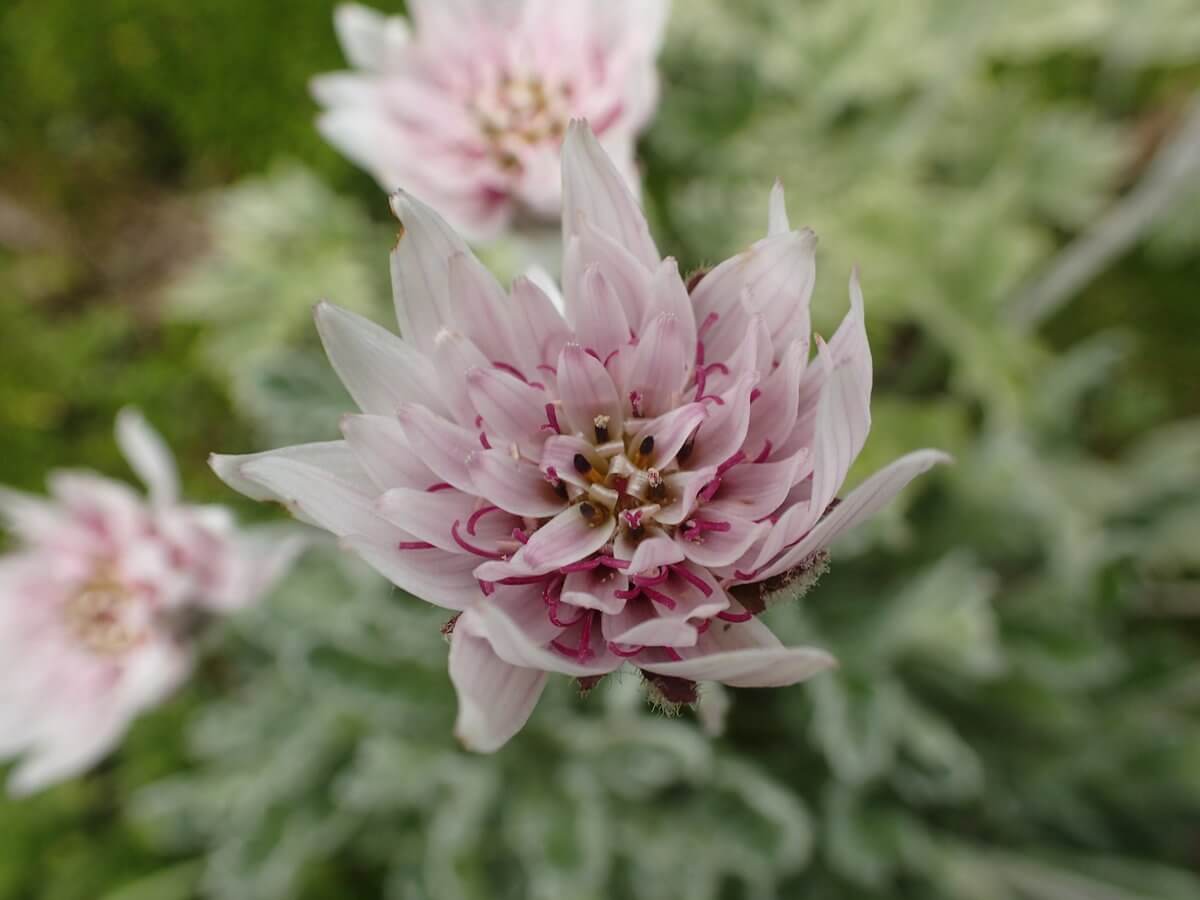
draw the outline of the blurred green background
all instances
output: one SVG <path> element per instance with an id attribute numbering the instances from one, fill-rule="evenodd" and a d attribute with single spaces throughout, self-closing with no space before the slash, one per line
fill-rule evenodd
<path id="1" fill-rule="evenodd" d="M 464 756 L 449 738 L 453 709 L 436 615 L 329 551 L 316 551 L 269 603 L 227 627 L 184 694 L 138 724 L 121 751 L 92 775 L 25 801 L 0 800 L 0 897 L 93 900 L 337 898 L 945 898 L 949 900 L 1183 900 L 1200 894 L 1200 164 L 1162 176 L 1165 157 L 1200 158 L 1194 122 L 1200 90 L 1200 4 L 1192 0 L 878 4 L 867 0 L 678 0 L 663 60 L 663 107 L 642 145 L 646 205 L 661 248 L 691 268 L 723 258 L 763 233 L 770 182 L 784 178 L 793 219 L 821 235 L 816 321 L 825 334 L 842 313 L 850 265 L 862 267 L 877 370 L 874 429 L 858 475 L 910 448 L 941 445 L 959 459 L 837 550 L 833 570 L 804 603 L 772 612 L 784 639 L 820 641 L 843 659 L 840 672 L 791 691 L 733 692 L 726 734 L 710 740 L 693 716 L 664 721 L 642 707 L 630 676 L 583 700 L 559 683 L 520 739 L 495 758 Z M 386 256 L 395 234 L 379 190 L 316 137 L 307 78 L 341 66 L 326 1 L 8 0 L 0 11 L 0 418 L 0 481 L 36 490 L 49 467 L 80 464 L 125 476 L 109 430 L 120 405 L 139 404 L 177 450 L 191 497 L 237 504 L 204 467 L 206 453 L 328 437 L 348 403 L 317 351 L 307 310 L 324 296 L 390 323 Z M 1035 321 L 1019 314 L 1055 266 L 1108 228 L 1126 228 L 1118 247 Z M 517 250 L 496 245 L 485 258 L 504 271 Z M 1132 225 L 1128 209 L 1149 197 L 1148 213 Z"/>

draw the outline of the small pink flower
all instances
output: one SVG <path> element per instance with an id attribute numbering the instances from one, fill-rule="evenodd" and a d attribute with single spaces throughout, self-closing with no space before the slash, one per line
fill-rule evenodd
<path id="1" fill-rule="evenodd" d="M 126 410 L 117 419 L 117 439 L 132 468 L 150 489 L 148 501 L 121 482 L 83 471 L 57 471 L 49 477 L 50 500 L 0 488 L 0 516 L 7 521 L 18 544 L 14 551 L 0 558 L 0 757 L 22 756 L 8 783 L 12 793 L 28 793 L 86 770 L 118 742 L 133 718 L 171 693 L 191 666 L 189 647 L 178 631 L 191 611 L 223 612 L 241 607 L 256 598 L 283 572 L 299 548 L 297 539 L 273 540 L 239 533 L 225 507 L 184 506 L 178 499 L 178 477 L 168 448 L 137 412 Z"/>
<path id="2" fill-rule="evenodd" d="M 591 680 L 627 664 L 642 670 L 669 700 L 690 700 L 700 679 L 741 687 L 792 685 L 832 665 L 831 657 L 818 649 L 785 647 L 734 595 L 754 585 L 807 572 L 834 538 L 881 508 L 909 481 L 946 457 L 929 449 L 906 456 L 870 478 L 838 504 L 835 498 L 868 433 L 872 370 L 857 279 L 851 281 L 851 309 L 834 336 L 810 357 L 809 301 L 815 274 L 813 233 L 789 227 L 780 187 L 771 195 L 769 236 L 708 273 L 689 292 L 673 258 L 662 261 L 627 184 L 585 125 L 575 123 L 564 146 L 564 295 L 550 285 L 519 278 L 507 295 L 439 216 L 404 193 L 392 200 L 406 231 L 393 256 L 396 308 L 404 339 L 333 305 L 316 307 L 317 326 L 332 364 L 363 413 L 342 419 L 343 440 L 238 457 L 213 457 L 214 468 L 230 485 L 254 497 L 281 499 L 302 518 L 328 529 L 398 586 L 461 615 L 452 624 L 450 674 L 459 694 L 458 734 L 468 746 L 487 752 L 499 748 L 526 722 L 551 671 Z"/>
<path id="3" fill-rule="evenodd" d="M 634 141 L 653 115 L 659 91 L 655 63 L 667 17 L 668 0 L 411 0 L 412 31 L 405 20 L 351 4 L 339 6 L 334 17 L 337 33 L 353 71 L 321 75 L 312 82 L 313 95 L 325 109 L 317 124 L 326 139 L 390 190 L 404 187 L 441 211 L 457 230 L 475 240 L 496 236 L 518 212 L 544 219 L 556 219 L 560 206 L 559 149 L 570 118 L 585 116 L 632 185 Z"/>

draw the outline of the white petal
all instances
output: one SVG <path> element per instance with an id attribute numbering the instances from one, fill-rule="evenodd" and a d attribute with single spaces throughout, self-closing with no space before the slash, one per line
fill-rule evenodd
<path id="1" fill-rule="evenodd" d="M 169 505 L 179 500 L 179 477 L 174 458 L 169 448 L 159 433 L 151 427 L 140 412 L 128 407 L 120 411 L 116 420 L 116 439 L 122 453 L 138 477 L 146 486 L 153 501 Z"/>
<path id="2" fill-rule="evenodd" d="M 471 622 L 459 620 L 452 636 L 449 657 L 449 675 L 458 695 L 458 713 L 454 733 L 467 749 L 484 753 L 495 752 L 511 739 L 526 723 L 543 691 L 547 678 L 546 671 L 512 666 L 499 658 L 485 639 L 472 633 Z"/>
<path id="3" fill-rule="evenodd" d="M 291 459 L 333 473 L 338 477 L 355 485 L 359 491 L 368 492 L 371 487 L 371 482 L 345 441 L 332 441 L 291 446 L 254 454 L 234 455 L 212 454 L 209 458 L 209 465 L 221 480 L 234 490 L 252 499 L 262 501 L 281 501 L 281 497 L 257 482 L 244 476 L 241 470 L 244 465 L 260 460 L 274 458 Z"/>
<path id="4" fill-rule="evenodd" d="M 640 668 L 660 674 L 697 681 L 715 681 L 735 687 L 779 687 L 791 685 L 807 679 L 836 665 L 835 659 L 823 650 L 807 647 L 790 648 L 782 646 L 774 635 L 757 618 L 741 624 L 716 623 L 702 637 L 696 648 L 686 652 L 684 661 L 647 664 L 639 663 Z"/>
<path id="5" fill-rule="evenodd" d="M 323 301 L 313 309 L 316 326 L 331 364 L 354 401 L 363 412 L 384 415 L 392 415 L 402 402 L 419 402 L 444 412 L 438 388 L 438 379 L 431 365 L 416 349 L 386 329 L 361 316 Z"/>
<path id="6" fill-rule="evenodd" d="M 909 482 L 935 465 L 952 461 L 947 454 L 934 450 L 921 450 L 903 457 L 867 479 L 844 500 L 815 525 L 801 541 L 788 549 L 781 557 L 757 574 L 756 580 L 766 579 L 800 564 L 814 553 L 824 548 L 844 532 L 874 515 L 890 502 Z"/>
<path id="7" fill-rule="evenodd" d="M 458 254 L 470 255 L 470 249 L 440 215 L 407 192 L 399 191 L 391 196 L 391 208 L 405 229 L 392 254 L 393 290 L 397 317 L 403 336 L 428 354 L 432 351 L 435 337 L 442 328 L 452 327 L 452 308 L 450 298 L 449 265 L 451 258 Z"/>
<path id="8" fill-rule="evenodd" d="M 389 55 L 402 47 L 408 41 L 407 26 L 400 17 L 387 17 L 373 9 L 354 3 L 342 3 L 334 10 L 334 23 L 339 42 L 348 62 L 355 67 L 371 70 L 382 67 Z"/>
<path id="9" fill-rule="evenodd" d="M 645 218 L 624 178 L 603 149 L 585 122 L 575 121 L 569 127 L 562 151 L 563 177 L 563 213 L 564 243 L 577 232 L 579 221 L 586 221 L 628 250 L 650 273 L 659 265 L 660 257 L 652 239 Z"/>

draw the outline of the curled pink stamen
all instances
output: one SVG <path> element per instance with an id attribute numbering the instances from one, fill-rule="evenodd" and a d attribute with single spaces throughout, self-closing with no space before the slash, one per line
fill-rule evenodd
<path id="1" fill-rule="evenodd" d="M 667 566 L 662 566 L 657 574 L 649 576 L 645 575 L 638 575 L 632 576 L 631 580 L 638 586 L 655 586 L 663 583 L 669 579 L 670 575 L 670 570 Z"/>
<path id="2" fill-rule="evenodd" d="M 518 543 L 523 545 L 527 543 L 529 539 L 529 535 L 521 528 L 514 528 L 511 533 L 511 538 Z"/>
<path id="3" fill-rule="evenodd" d="M 735 570 L 734 575 L 735 580 L 742 582 L 752 582 L 762 570 L 761 568 L 746 572 L 739 570 Z"/>
<path id="4" fill-rule="evenodd" d="M 403 551 L 417 550 L 436 549 L 434 544 L 422 541 L 402 541 L 397 544 L 397 549 Z"/>
<path id="5" fill-rule="evenodd" d="M 630 600 L 636 599 L 640 595 L 641 591 L 640 585 L 624 590 L 614 590 L 613 595 L 619 599 Z"/>
<path id="6" fill-rule="evenodd" d="M 481 590 L 485 596 L 491 596 L 495 591 L 495 584 L 487 581 L 480 581 L 479 583 Z"/>
<path id="7" fill-rule="evenodd" d="M 737 613 L 726 611 L 721 611 L 716 614 L 717 618 L 727 622 L 738 623 L 742 623 L 748 621 L 753 618 L 752 614 L 748 612 Z"/>
<path id="8" fill-rule="evenodd" d="M 619 348 L 612 351 L 603 361 L 603 365 L 606 369 L 611 360 L 619 354 L 620 351 Z"/>
<path id="9" fill-rule="evenodd" d="M 493 511 L 499 510 L 497 506 L 490 505 L 482 507 L 471 515 L 467 521 L 466 530 L 472 536 L 476 536 L 476 526 L 479 520 L 485 515 Z"/>
<path id="10" fill-rule="evenodd" d="M 554 626 L 565 629 L 572 627 L 580 622 L 591 611 L 581 608 L 579 613 L 575 618 L 568 621 L 564 621 L 558 618 L 559 603 L 557 601 L 550 604 L 547 609 L 547 613 L 549 620 Z"/>
<path id="11" fill-rule="evenodd" d="M 763 449 L 753 461 L 754 464 L 759 464 L 765 462 L 769 457 L 772 451 L 772 442 L 766 439 Z"/>
<path id="12" fill-rule="evenodd" d="M 556 367 L 546 364 L 539 364 L 535 369 L 546 372 L 551 375 L 557 377 L 557 371 Z"/>
<path id="13" fill-rule="evenodd" d="M 697 332 L 698 338 L 703 338 L 706 333 L 719 319 L 719 314 L 715 312 L 710 312 L 703 321 L 699 327 Z"/>
<path id="14" fill-rule="evenodd" d="M 432 485 L 426 488 L 426 492 L 437 492 L 445 490 L 454 489 L 452 484 L 441 482 Z"/>
<path id="15" fill-rule="evenodd" d="M 547 428 L 557 434 L 561 434 L 561 429 L 557 417 L 556 411 L 553 403 L 547 403 L 545 406 L 545 411 L 548 421 L 548 425 L 542 427 Z"/>
<path id="16" fill-rule="evenodd" d="M 609 651 L 618 656 L 624 658 L 631 658 L 637 656 L 646 648 L 641 645 L 636 645 L 631 649 L 622 648 L 619 644 L 612 642 L 608 642 Z"/>
<path id="17" fill-rule="evenodd" d="M 670 568 L 675 574 L 687 581 L 697 588 L 706 597 L 710 597 L 713 593 L 713 588 L 698 575 L 682 565 L 674 565 Z"/>
<path id="18" fill-rule="evenodd" d="M 609 568 L 620 570 L 627 568 L 630 564 L 630 560 L 624 560 L 609 556 L 601 556 L 596 558 L 600 564 Z"/>
<path id="19" fill-rule="evenodd" d="M 559 572 L 566 574 L 574 572 L 589 571 L 597 568 L 600 564 L 600 559 L 594 557 L 590 559 L 577 561 L 560 567 Z"/>
<path id="20" fill-rule="evenodd" d="M 670 610 L 674 610 L 677 606 L 676 601 L 667 595 L 653 588 L 645 587 L 641 588 L 642 593 L 652 601 L 661 605 Z"/>
<path id="21" fill-rule="evenodd" d="M 707 619 L 695 626 L 697 631 L 698 635 L 702 635 L 708 631 L 711 626 L 712 620 Z"/>
<path id="22" fill-rule="evenodd" d="M 756 400 L 762 395 L 762 391 L 756 387 L 752 389 L 750 396 L 750 402 L 752 403 Z"/>
<path id="23" fill-rule="evenodd" d="M 670 661 L 680 662 L 683 661 L 683 657 L 674 648 L 668 647 L 658 648 L 667 655 Z"/>
<path id="24" fill-rule="evenodd" d="M 465 550 L 473 554 L 484 558 L 493 559 L 504 559 L 503 555 L 499 553 L 482 549 L 467 542 L 459 533 L 460 521 L 456 519 L 451 528 L 451 535 L 457 544 Z"/>

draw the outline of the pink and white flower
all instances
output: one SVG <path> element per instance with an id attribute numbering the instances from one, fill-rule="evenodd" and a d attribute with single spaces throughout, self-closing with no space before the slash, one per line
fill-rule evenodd
<path id="1" fill-rule="evenodd" d="M 17 547 L 0 559 L 0 758 L 21 757 L 8 782 L 12 793 L 26 794 L 84 771 L 107 753 L 139 713 L 159 702 L 187 676 L 191 652 L 180 628 L 190 613 L 225 613 L 250 603 L 280 576 L 300 548 L 300 538 L 277 539 L 238 531 L 227 508 L 183 505 L 179 499 L 178 477 L 168 448 L 138 413 L 126 409 L 117 419 L 117 439 L 132 468 L 150 489 L 145 499 L 124 483 L 83 471 L 56 471 L 49 477 L 49 499 L 0 488 L 0 515 L 10 527 Z"/>
<path id="2" fill-rule="evenodd" d="M 495 751 L 524 725 L 551 671 L 590 680 L 630 664 L 671 698 L 690 699 L 696 680 L 741 687 L 783 686 L 804 680 L 834 663 L 821 649 L 785 647 L 735 596 L 805 574 L 834 538 L 883 507 L 903 486 L 946 456 L 930 449 L 910 454 L 871 477 L 838 504 L 836 497 L 869 432 L 872 371 L 858 283 L 851 280 L 849 312 L 831 340 L 810 353 L 809 301 L 815 274 L 813 233 L 790 228 L 780 186 L 771 195 L 769 236 L 687 286 L 673 259 L 661 259 L 633 195 L 586 125 L 574 123 L 563 148 L 564 291 L 523 277 L 507 295 L 441 218 L 407 194 L 395 194 L 392 206 L 406 229 L 392 259 L 397 314 L 404 338 L 328 303 L 317 305 L 316 322 L 331 362 L 362 412 L 342 419 L 344 439 L 244 456 L 214 456 L 213 467 L 229 484 L 255 498 L 283 500 L 300 518 L 326 528 L 398 586 L 460 615 L 453 622 L 449 666 L 459 697 L 458 735 L 472 749 Z"/>
<path id="3" fill-rule="evenodd" d="M 412 23 L 352 3 L 337 7 L 336 30 L 352 71 L 322 75 L 312 81 L 313 96 L 324 108 L 317 125 L 326 139 L 390 190 L 405 188 L 440 210 L 459 232 L 475 240 L 496 237 L 518 213 L 553 221 L 560 208 L 559 149 L 570 118 L 585 116 L 632 186 L 636 184 L 633 143 L 652 117 L 659 96 L 656 62 L 668 13 L 668 0 L 409 0 Z"/>

